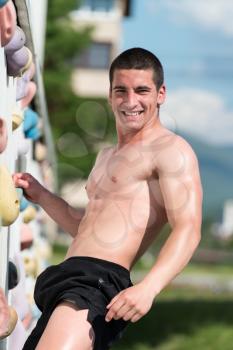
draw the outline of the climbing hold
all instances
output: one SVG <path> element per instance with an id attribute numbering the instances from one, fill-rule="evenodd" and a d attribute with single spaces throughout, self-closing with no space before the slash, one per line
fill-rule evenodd
<path id="1" fill-rule="evenodd" d="M 35 147 L 35 159 L 39 162 L 41 162 L 45 160 L 47 155 L 48 151 L 46 147 L 43 143 L 39 142 L 36 142 Z"/>
<path id="2" fill-rule="evenodd" d="M 22 110 L 16 107 L 15 107 L 12 113 L 12 129 L 15 130 L 20 126 L 24 119 L 24 115 Z"/>
<path id="3" fill-rule="evenodd" d="M 18 285 L 19 280 L 19 276 L 17 268 L 15 264 L 11 261 L 9 261 L 8 264 L 8 290 L 10 290 L 14 288 Z"/>
<path id="4" fill-rule="evenodd" d="M 30 138 L 34 140 L 37 140 L 41 135 L 41 133 L 37 126 L 37 125 L 39 121 L 39 117 L 37 113 L 31 109 L 29 108 L 27 108 L 24 113 L 24 121 L 23 128 L 25 135 L 26 138 Z"/>
<path id="5" fill-rule="evenodd" d="M 33 61 L 29 68 L 22 76 L 23 77 L 18 77 L 17 82 L 16 96 L 16 100 L 18 101 L 25 97 L 28 93 L 29 88 L 28 84 L 33 77 L 35 73 L 35 65 Z"/>
<path id="6" fill-rule="evenodd" d="M 29 201 L 24 197 L 22 188 L 16 188 L 16 189 L 20 203 L 20 212 L 24 211 L 29 205 L 31 202 Z"/>
<path id="7" fill-rule="evenodd" d="M 14 52 L 19 50 L 25 45 L 26 39 L 24 31 L 18 26 L 16 26 L 16 29 L 13 36 L 7 45 L 4 47 L 6 55 L 12 55 Z"/>
<path id="8" fill-rule="evenodd" d="M 34 243 L 36 253 L 40 262 L 45 262 L 49 260 L 51 258 L 52 254 L 52 249 L 50 244 L 48 240 L 48 239 L 43 238 L 40 236 L 39 235 L 35 241 L 35 245 Z"/>
<path id="9" fill-rule="evenodd" d="M 8 0 L 0 0 L 0 7 L 1 9 L 4 5 L 5 7 L 5 3 L 6 4 Z"/>
<path id="10" fill-rule="evenodd" d="M 17 152 L 18 156 L 21 156 L 27 154 L 30 149 L 30 140 L 29 140 L 22 138 L 19 145 L 18 144 Z"/>
<path id="11" fill-rule="evenodd" d="M 20 202 L 20 212 L 24 211 L 29 205 L 30 203 L 23 195 Z"/>
<path id="12" fill-rule="evenodd" d="M 27 76 L 30 81 L 33 77 L 34 77 L 36 69 L 35 66 L 35 62 L 34 64 L 33 60 L 30 66 L 26 72 L 25 73 Z"/>
<path id="13" fill-rule="evenodd" d="M 8 136 L 7 131 L 6 123 L 4 119 L 2 118 L 0 118 L 0 153 L 2 153 L 5 149 L 7 145 Z"/>
<path id="14" fill-rule="evenodd" d="M 16 101 L 18 101 L 22 99 L 27 95 L 28 91 L 28 81 L 27 77 L 25 72 L 22 76 L 17 78 L 16 93 Z"/>
<path id="15" fill-rule="evenodd" d="M 35 140 L 39 139 L 41 135 L 41 134 L 40 130 L 36 127 L 32 128 L 26 132 L 25 133 L 25 137 L 28 138 Z"/>
<path id="16" fill-rule="evenodd" d="M 6 1 L 1 0 L 0 7 L 0 42 L 1 46 L 4 46 L 8 44 L 14 34 L 16 27 L 16 13 L 15 8 L 12 1 L 9 1 L 7 4 Z"/>
<path id="17" fill-rule="evenodd" d="M 28 106 L 31 102 L 35 95 L 37 90 L 37 86 L 36 86 L 35 82 L 30 81 L 27 85 L 27 91 L 26 96 L 21 99 L 20 104 L 22 109 L 23 109 Z"/>
<path id="18" fill-rule="evenodd" d="M 4 226 L 8 226 L 12 224 L 17 218 L 19 214 L 19 201 L 16 189 L 15 188 L 12 177 L 10 173 L 7 168 L 3 165 L 0 165 L 0 217 L 1 225 Z"/>
<path id="19" fill-rule="evenodd" d="M 26 132 L 33 128 L 37 125 L 39 121 L 39 117 L 37 113 L 30 108 L 27 108 L 24 113 L 24 121 L 23 128 L 24 132 Z"/>
<path id="20" fill-rule="evenodd" d="M 14 308 L 10 306 L 8 307 L 9 311 L 9 319 L 7 329 L 4 333 L 0 334 L 0 340 L 4 339 L 10 335 L 13 331 L 16 325 L 18 320 L 18 316 Z"/>
<path id="21" fill-rule="evenodd" d="M 22 48 L 6 56 L 7 60 L 7 71 L 9 76 L 11 76 L 15 77 L 20 76 L 27 71 L 27 70 L 30 66 L 32 62 L 32 54 L 30 50 L 25 46 L 22 47 Z"/>
<path id="22" fill-rule="evenodd" d="M 28 223 L 35 219 L 37 212 L 36 208 L 32 205 L 30 205 L 24 210 L 23 215 L 23 221 L 24 223 Z"/>
<path id="23" fill-rule="evenodd" d="M 27 249 L 27 248 L 31 247 L 31 246 L 33 242 L 33 233 L 31 228 L 30 225 L 24 224 L 22 224 L 20 230 L 20 238 L 21 250 Z"/>
<path id="24" fill-rule="evenodd" d="M 30 276 L 34 278 L 37 276 L 38 268 L 38 262 L 36 257 L 34 253 L 34 251 L 27 249 L 21 252 L 21 253 L 23 257 L 24 264 L 24 268 L 26 276 Z"/>

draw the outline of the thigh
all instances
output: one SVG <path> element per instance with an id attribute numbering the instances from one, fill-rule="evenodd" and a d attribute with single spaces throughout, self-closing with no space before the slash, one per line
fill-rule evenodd
<path id="1" fill-rule="evenodd" d="M 55 309 L 51 316 L 43 334 L 35 350 L 53 349 L 60 350 L 66 349 L 67 350 L 92 350 L 94 345 L 94 333 L 93 329 L 91 325 L 87 320 L 88 309 L 82 310 L 79 309 L 71 303 L 67 302 L 61 302 Z"/>

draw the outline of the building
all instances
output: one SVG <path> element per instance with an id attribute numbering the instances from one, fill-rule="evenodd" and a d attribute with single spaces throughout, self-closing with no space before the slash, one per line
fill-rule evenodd
<path id="1" fill-rule="evenodd" d="M 221 239 L 229 239 L 233 237 L 233 201 L 232 199 L 228 199 L 230 200 L 225 201 L 223 209 L 222 223 L 214 225 L 213 230 L 214 235 Z"/>
<path id="2" fill-rule="evenodd" d="M 121 32 L 122 18 L 125 16 L 130 16 L 130 6 L 131 2 L 128 0 L 83 0 L 80 7 L 76 11 L 72 12 L 72 17 L 77 28 L 81 28 L 84 26 L 92 26 L 94 27 L 92 39 L 93 39 L 91 44 L 87 50 L 77 57 L 74 63 L 75 64 L 75 68 L 72 79 L 73 90 L 80 96 L 105 97 L 108 95 L 108 88 L 109 84 L 108 77 L 108 71 L 111 61 L 119 52 L 121 45 Z"/>

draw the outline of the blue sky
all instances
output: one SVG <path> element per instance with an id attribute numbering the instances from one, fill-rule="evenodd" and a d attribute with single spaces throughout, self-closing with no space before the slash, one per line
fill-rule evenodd
<path id="1" fill-rule="evenodd" d="M 163 109 L 161 116 L 173 128 L 178 128 L 191 133 L 211 143 L 220 145 L 233 144 L 233 29 L 232 21 L 233 15 L 233 7 L 231 1 L 224 0 L 133 0 L 132 16 L 124 20 L 123 27 L 122 50 L 135 46 L 139 46 L 149 49 L 159 57 L 163 64 L 165 71 L 165 76 L 168 93 L 167 102 Z"/>

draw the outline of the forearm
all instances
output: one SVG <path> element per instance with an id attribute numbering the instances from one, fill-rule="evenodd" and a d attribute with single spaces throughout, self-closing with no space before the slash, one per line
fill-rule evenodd
<path id="1" fill-rule="evenodd" d="M 69 233 L 73 238 L 77 233 L 78 227 L 81 220 L 84 214 L 81 210 L 76 209 L 72 207 L 64 200 L 56 195 L 45 189 L 44 189 L 42 195 L 41 193 L 40 199 L 38 203 L 46 212 L 64 231 Z"/>
<path id="2" fill-rule="evenodd" d="M 151 291 L 155 296 L 161 292 L 169 283 L 176 275 L 178 275 L 187 264 L 191 258 L 200 241 L 200 231 L 196 230 L 195 231 L 192 227 L 188 228 L 186 227 L 182 229 L 174 229 L 171 233 L 161 250 L 159 254 L 156 262 L 152 268 L 142 281 Z"/>

